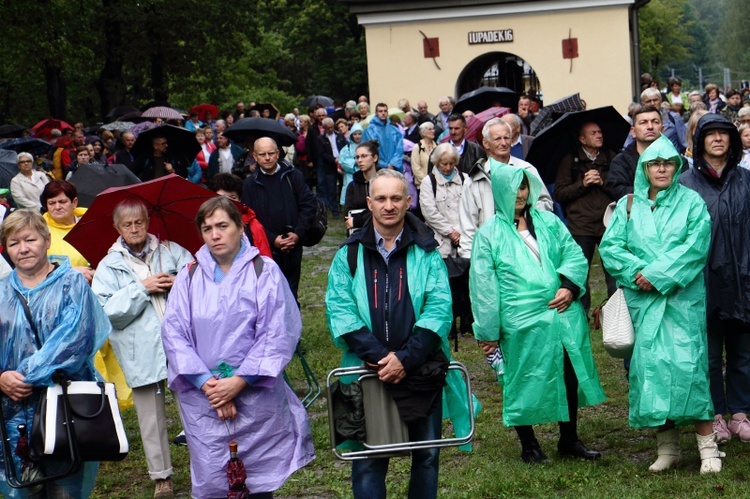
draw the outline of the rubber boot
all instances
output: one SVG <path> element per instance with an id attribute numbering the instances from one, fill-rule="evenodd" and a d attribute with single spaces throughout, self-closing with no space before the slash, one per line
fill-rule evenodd
<path id="1" fill-rule="evenodd" d="M 701 459 L 700 474 L 713 473 L 717 473 L 721 471 L 722 467 L 722 463 L 721 458 L 725 457 L 725 453 L 718 450 L 718 445 L 716 441 L 716 433 L 704 436 L 696 434 L 696 438 Z"/>
<path id="2" fill-rule="evenodd" d="M 671 468 L 677 465 L 681 462 L 681 452 L 679 438 L 679 431 L 675 428 L 661 432 L 657 432 L 656 436 L 657 442 L 657 451 L 658 457 L 656 461 L 649 467 L 649 471 L 654 472 L 660 472 Z"/>

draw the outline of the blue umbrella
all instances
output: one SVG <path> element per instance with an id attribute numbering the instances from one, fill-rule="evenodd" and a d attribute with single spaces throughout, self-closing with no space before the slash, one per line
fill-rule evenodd
<path id="1" fill-rule="evenodd" d="M 19 152 L 28 152 L 36 156 L 47 154 L 53 151 L 54 147 L 48 142 L 44 140 L 36 138 L 17 138 L 13 139 L 3 140 L 0 144 L 0 148 L 3 149 Z"/>

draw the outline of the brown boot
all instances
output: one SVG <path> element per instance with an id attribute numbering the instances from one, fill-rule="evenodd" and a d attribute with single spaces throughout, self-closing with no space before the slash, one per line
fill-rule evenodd
<path id="1" fill-rule="evenodd" d="M 160 480 L 156 480 L 154 495 L 154 499 L 174 498 L 173 487 L 171 478 Z"/>

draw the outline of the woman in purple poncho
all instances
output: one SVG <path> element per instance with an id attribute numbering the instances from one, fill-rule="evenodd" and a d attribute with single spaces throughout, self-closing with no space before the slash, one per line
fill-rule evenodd
<path id="1" fill-rule="evenodd" d="M 292 357 L 301 333 L 301 317 L 294 298 L 282 273 L 272 259 L 260 256 L 244 235 L 241 215 L 233 203 L 226 198 L 217 197 L 204 202 L 197 215 L 196 224 L 206 244 L 196 254 L 197 262 L 184 267 L 177 276 L 170 294 L 162 329 L 163 343 L 167 355 L 169 387 L 177 394 L 191 458 L 192 497 L 200 499 L 226 497 L 228 486 L 225 466 L 229 456 L 228 443 L 232 440 L 239 442 L 239 457 L 244 461 L 248 477 L 246 483 L 253 498 L 273 497 L 272 492 L 280 487 L 292 473 L 315 458 L 307 412 L 283 379 L 282 372 Z"/>

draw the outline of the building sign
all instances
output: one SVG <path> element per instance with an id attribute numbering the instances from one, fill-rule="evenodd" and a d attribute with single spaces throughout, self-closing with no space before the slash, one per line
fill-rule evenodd
<path id="1" fill-rule="evenodd" d="M 513 42 L 513 29 L 501 29 L 503 30 L 480 31 L 468 33 L 468 44 L 487 44 L 496 43 Z"/>

